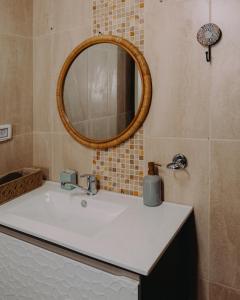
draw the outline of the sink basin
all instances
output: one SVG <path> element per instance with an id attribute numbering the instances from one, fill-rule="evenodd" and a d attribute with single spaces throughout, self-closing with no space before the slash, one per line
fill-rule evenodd
<path id="1" fill-rule="evenodd" d="M 23 195 L 11 201 L 0 206 L 0 224 L 7 227 L 61 246 L 85 255 L 111 264 L 145 276 L 149 274 L 165 251 L 192 211 L 192 207 L 171 203 L 164 202 L 158 207 L 147 207 L 143 205 L 143 198 L 131 196 L 101 190 L 94 196 L 88 196 L 79 189 L 67 191 L 61 189 L 59 183 L 45 182 L 42 186 L 31 192 Z"/>
<path id="2" fill-rule="evenodd" d="M 14 217 L 14 216 L 53 226 L 68 231 L 86 236 L 93 236 L 99 232 L 126 210 L 127 206 L 95 200 L 94 197 L 85 196 L 80 190 L 69 193 L 63 192 L 47 191 L 45 194 L 35 195 L 28 199 L 28 198 L 23 201 L 15 203 L 14 207 L 2 208 L 1 212 L 5 212 L 7 218 Z"/>

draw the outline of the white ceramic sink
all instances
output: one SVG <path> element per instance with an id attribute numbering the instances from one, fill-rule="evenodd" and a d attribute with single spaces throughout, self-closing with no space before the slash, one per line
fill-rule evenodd
<path id="1" fill-rule="evenodd" d="M 123 205 L 111 203 L 103 201 L 99 201 L 98 197 L 90 197 L 81 192 L 81 191 L 77 189 L 69 193 L 63 191 L 59 192 L 49 190 L 45 193 L 37 195 L 37 194 L 30 198 L 27 198 L 23 201 L 16 202 L 13 207 L 3 207 L 4 213 L 9 217 L 16 216 L 22 218 L 27 219 L 59 228 L 72 232 L 86 236 L 93 236 L 102 230 L 121 214 L 128 207 Z"/>
<path id="2" fill-rule="evenodd" d="M 42 187 L 0 206 L 0 224 L 76 251 L 80 253 L 109 263 L 143 275 L 148 275 L 192 211 L 192 207 L 164 202 L 161 206 L 152 208 L 143 206 L 143 198 L 124 195 L 101 190 L 94 196 L 88 196 L 79 190 L 67 191 L 61 190 L 59 183 L 45 182 Z M 87 207 L 82 206 L 82 200 L 87 201 Z"/>

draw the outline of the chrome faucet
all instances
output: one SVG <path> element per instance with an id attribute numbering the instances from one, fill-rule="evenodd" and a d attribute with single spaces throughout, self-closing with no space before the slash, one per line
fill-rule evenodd
<path id="1" fill-rule="evenodd" d="M 80 176 L 81 178 L 86 177 L 87 179 L 87 194 L 92 195 L 96 195 L 98 191 L 97 188 L 97 179 L 95 175 L 89 174 L 85 174 Z"/>
<path id="2" fill-rule="evenodd" d="M 95 175 L 89 174 L 83 174 L 85 175 L 80 175 L 80 178 L 82 178 L 86 177 L 87 179 L 87 186 L 86 188 L 80 185 L 70 182 L 61 182 L 61 185 L 63 189 L 66 185 L 70 186 L 69 185 L 75 188 L 79 188 L 84 191 L 89 195 L 96 195 L 98 191 L 97 188 L 97 179 Z"/>

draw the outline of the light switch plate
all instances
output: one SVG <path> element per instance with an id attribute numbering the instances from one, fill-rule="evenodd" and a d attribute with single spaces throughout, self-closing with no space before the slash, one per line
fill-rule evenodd
<path id="1" fill-rule="evenodd" d="M 11 139 L 12 137 L 12 125 L 8 124 L 4 124 L 6 125 L 0 125 L 0 142 L 6 141 Z"/>

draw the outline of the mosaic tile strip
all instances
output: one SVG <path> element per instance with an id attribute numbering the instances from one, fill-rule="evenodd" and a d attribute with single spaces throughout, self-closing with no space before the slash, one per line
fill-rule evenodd
<path id="1" fill-rule="evenodd" d="M 93 172 L 98 175 L 100 181 L 100 185 L 102 189 L 138 196 L 142 194 L 142 187 L 144 164 L 143 137 L 143 130 L 141 129 L 129 140 L 121 145 L 117 147 L 104 150 L 96 150 L 94 155 L 93 162 Z"/>
<path id="2" fill-rule="evenodd" d="M 104 150 L 98 150 L 94 151 L 93 164 L 93 173 L 97 175 L 100 181 L 100 188 L 111 191 L 138 196 L 142 195 L 142 185 L 144 173 L 144 160 L 143 137 L 143 129 L 141 128 L 135 135 L 126 142 L 117 147 Z M 120 36 L 130 41 L 143 52 L 144 48 L 144 0 L 92 0 L 93 26 L 93 35 L 107 34 Z"/>
<path id="3" fill-rule="evenodd" d="M 144 46 L 144 0 L 93 0 L 93 34 L 98 35 L 99 33 L 106 34 L 111 34 L 115 35 L 120 36 L 127 39 L 133 43 L 142 51 Z"/>

